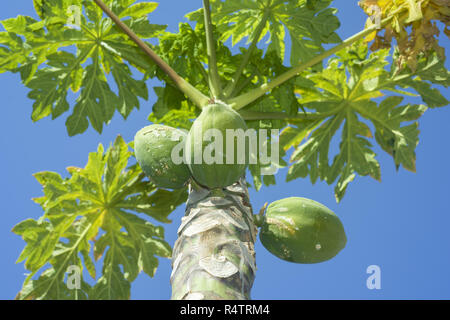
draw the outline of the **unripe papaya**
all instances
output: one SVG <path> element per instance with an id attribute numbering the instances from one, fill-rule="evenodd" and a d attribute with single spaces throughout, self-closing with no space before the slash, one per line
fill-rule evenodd
<path id="1" fill-rule="evenodd" d="M 266 214 L 263 220 L 260 233 L 260 239 L 264 247 L 277 257 L 290 262 L 309 264 L 322 262 L 330 259 L 337 255 L 345 246 L 347 240 L 343 226 L 339 218 L 329 209 L 323 205 L 313 200 L 297 197 L 292 197 L 273 202 L 267 209 Z"/>
<path id="2" fill-rule="evenodd" d="M 247 144 L 235 136 L 230 134 L 232 133 L 242 138 L 247 128 L 246 124 L 242 117 L 228 105 L 221 103 L 216 103 L 204 107 L 200 115 L 194 122 L 186 139 L 186 147 L 185 152 L 186 162 L 194 178 L 198 183 L 211 189 L 227 187 L 240 179 L 244 174 L 247 166 L 248 160 L 247 152 L 248 148 Z"/>
<path id="3" fill-rule="evenodd" d="M 186 134 L 178 129 L 167 126 L 157 124 L 153 124 L 145 127 L 136 133 L 134 143 L 136 159 L 143 171 L 156 186 L 162 188 L 177 189 L 183 187 L 190 178 L 190 173 L 188 167 L 183 161 L 183 154 L 173 154 L 180 159 L 179 163 L 174 163 L 172 155 L 172 150 L 176 147 L 182 146 L 179 151 L 182 152 L 185 143 L 179 141 L 184 141 Z"/>

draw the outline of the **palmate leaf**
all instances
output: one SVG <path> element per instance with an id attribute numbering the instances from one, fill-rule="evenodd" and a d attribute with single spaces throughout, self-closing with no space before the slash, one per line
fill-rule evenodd
<path id="1" fill-rule="evenodd" d="M 120 135 L 106 152 L 101 144 L 96 152 L 91 153 L 85 168 L 68 167 L 69 177 L 65 179 L 55 172 L 43 172 L 35 174 L 36 179 L 43 186 L 44 196 L 34 199 L 44 209 L 44 215 L 38 220 L 29 219 L 17 224 L 12 231 L 21 236 L 27 243 L 17 262 L 25 261 L 25 268 L 30 271 L 22 289 L 18 295 L 18 299 L 128 299 L 130 295 L 130 284 L 142 270 L 152 277 L 158 265 L 157 257 L 170 257 L 172 248 L 164 241 L 164 229 L 137 215 L 141 213 L 159 222 L 169 222 L 168 215 L 179 205 L 185 201 L 187 193 L 184 189 L 176 191 L 159 190 L 155 186 L 145 179 L 140 167 L 135 164 L 127 167 L 132 154 Z M 92 287 L 86 283 L 86 279 L 81 279 L 82 287 L 78 290 L 69 289 L 64 281 L 67 270 L 70 266 L 77 266 L 97 281 Z M 102 271 L 98 279 L 94 260 L 98 260 L 104 256 Z"/>
<path id="2" fill-rule="evenodd" d="M 110 121 L 117 110 L 126 119 L 134 108 L 140 108 L 139 98 L 148 99 L 148 91 L 144 79 L 135 79 L 131 72 L 130 65 L 144 72 L 155 67 L 148 57 L 115 26 L 110 19 L 102 18 L 102 12 L 93 1 L 69 0 L 49 0 L 47 1 L 34 1 L 36 10 L 41 20 L 37 20 L 31 17 L 21 16 L 1 21 L 5 31 L 0 33 L 0 72 L 12 71 L 20 72 L 22 80 L 31 90 L 29 96 L 33 101 L 32 121 L 37 121 L 48 116 L 54 119 L 71 109 L 67 98 L 71 89 L 76 95 L 76 102 L 66 122 L 68 134 L 72 136 L 86 131 L 90 123 L 97 132 L 101 133 L 104 125 Z M 152 2 L 135 4 L 130 0 L 110 0 L 105 2 L 137 35 L 145 39 L 158 36 L 166 27 L 150 24 L 146 16 L 156 8 L 157 4 Z M 118 91 L 113 91 L 108 75 L 114 80 Z M 70 25 L 79 22 L 79 26 Z"/>
<path id="3" fill-rule="evenodd" d="M 336 10 L 329 7 L 331 1 L 326 0 L 313 2 L 304 0 L 289 1 L 277 0 L 251 0 L 229 1 L 213 0 L 212 5 L 212 18 L 221 35 L 221 40 L 225 41 L 230 38 L 233 45 L 248 37 L 248 42 L 252 42 L 261 21 L 265 22 L 262 33 L 256 41 L 260 41 L 269 35 L 267 50 L 275 52 L 282 62 L 285 57 L 285 37 L 289 35 L 292 43 L 290 58 L 291 65 L 295 65 L 308 60 L 323 51 L 322 43 L 336 43 L 340 41 L 335 31 L 339 26 L 339 21 L 335 15 Z"/>
<path id="4" fill-rule="evenodd" d="M 336 58 L 330 60 L 327 68 L 321 72 L 311 74 L 307 79 L 314 82 L 314 86 L 299 88 L 295 91 L 301 95 L 300 102 L 308 109 L 315 111 L 311 119 L 306 119 L 286 128 L 281 135 L 281 144 L 285 150 L 294 147 L 287 179 L 291 180 L 309 175 L 313 184 L 319 178 L 331 184 L 336 182 L 335 191 L 336 198 L 339 202 L 344 195 L 348 185 L 357 175 L 370 176 L 377 180 L 381 179 L 380 168 L 371 141 L 373 137 L 383 150 L 391 154 L 397 167 L 402 166 L 408 170 L 415 171 L 415 149 L 419 140 L 419 133 L 417 119 L 426 111 L 427 106 L 419 104 L 402 104 L 403 96 L 390 96 L 381 100 L 378 105 L 374 99 L 383 97 L 386 90 L 414 96 L 411 92 L 398 90 L 399 88 L 416 90 L 424 101 L 431 107 L 447 105 L 446 99 L 440 94 L 432 98 L 431 93 L 438 90 L 431 87 L 431 83 L 448 86 L 449 74 L 442 64 L 432 56 L 421 59 L 420 67 L 414 73 L 406 68 L 399 72 L 386 70 L 388 50 L 381 50 L 368 55 L 367 46 L 361 42 L 338 53 Z M 342 129 L 339 152 L 330 163 L 329 155 L 333 137 Z M 368 124 L 373 124 L 374 134 Z M 424 79 L 420 80 L 422 73 Z"/>

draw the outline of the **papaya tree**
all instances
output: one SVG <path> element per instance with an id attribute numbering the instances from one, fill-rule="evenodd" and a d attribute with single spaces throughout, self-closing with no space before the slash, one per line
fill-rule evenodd
<path id="1" fill-rule="evenodd" d="M 17 299 L 129 299 L 132 283 L 141 272 L 154 276 L 159 258 L 172 258 L 172 299 L 249 299 L 256 272 L 255 245 L 258 235 L 265 248 L 279 258 L 296 263 L 317 263 L 331 259 L 345 247 L 347 240 L 343 226 L 337 215 L 318 202 L 300 197 L 281 199 L 254 213 L 247 188 L 260 190 L 263 185 L 273 185 L 278 168 L 288 168 L 287 181 L 309 177 L 312 183 L 323 181 L 333 186 L 337 202 L 344 198 L 348 185 L 359 175 L 381 180 L 381 170 L 374 148 L 375 143 L 392 157 L 397 168 L 415 171 L 416 147 L 419 141 L 418 120 L 426 110 L 448 106 L 448 101 L 437 88 L 447 88 L 450 82 L 449 72 L 445 66 L 445 51 L 438 41 L 441 32 L 450 37 L 450 0 L 362 0 L 359 4 L 368 16 L 366 25 L 356 34 L 342 41 L 336 32 L 340 24 L 331 0 L 202 0 L 197 10 L 186 15 L 188 22 L 180 23 L 178 33 L 166 31 L 166 26 L 153 24 L 149 20 L 158 3 L 130 0 L 33 0 L 36 16 L 19 16 L 1 21 L 4 31 L 0 32 L 0 72 L 18 73 L 32 100 L 32 120 L 55 119 L 68 112 L 65 124 L 69 136 L 83 134 L 90 126 L 100 134 L 117 111 L 125 119 L 149 97 L 148 79 L 157 79 L 164 85 L 152 88 L 157 97 L 148 119 L 152 124 L 137 131 L 135 139 L 127 142 L 119 135 L 106 150 L 101 143 L 95 152 L 90 153 L 85 168 L 69 166 L 65 175 L 49 171 L 34 174 L 43 189 L 43 196 L 32 199 L 43 208 L 43 217 L 21 221 L 12 230 L 27 243 L 18 260 L 29 272 Z M 173 249 L 165 240 L 163 227 L 154 222 L 169 223 L 168 215 L 184 202 L 185 210 Z M 66 271 L 70 269 L 83 271 L 76 286 L 66 284 Z M 331 157 L 334 137 L 340 140 L 337 155 Z M 198 154 L 208 154 L 214 161 L 195 161 Z M 418 104 L 404 102 L 405 96 L 418 99 Z M 244 38 L 249 44 L 235 50 Z M 96 261 L 103 261 L 99 277 Z M 203 134 L 209 130 L 213 133 L 206 140 Z M 238 134 L 228 137 L 229 129 Z"/>

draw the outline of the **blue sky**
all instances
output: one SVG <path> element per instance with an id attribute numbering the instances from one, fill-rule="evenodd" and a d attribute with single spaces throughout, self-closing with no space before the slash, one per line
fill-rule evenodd
<path id="1" fill-rule="evenodd" d="M 396 172 L 392 159 L 377 147 L 376 151 L 382 167 L 382 183 L 367 178 L 358 178 L 351 184 L 341 204 L 334 202 L 333 187 L 320 182 L 312 186 L 308 179 L 284 183 L 286 169 L 279 172 L 277 186 L 263 187 L 260 192 L 250 191 L 255 212 L 265 203 L 292 196 L 307 197 L 323 203 L 337 213 L 344 225 L 348 240 L 346 248 L 332 260 L 320 264 L 308 265 L 294 264 L 277 259 L 264 249 L 259 240 L 256 245 L 257 272 L 252 294 L 252 299 L 450 299 L 450 211 L 449 207 L 450 189 L 450 133 L 449 129 L 450 107 L 427 111 L 420 121 L 420 143 L 417 149 L 417 174 L 401 169 Z M 0 176 L 0 195 L 2 204 L 2 222 L 0 226 L 0 244 L 2 251 L 0 279 L 0 299 L 12 299 L 20 289 L 26 271 L 22 265 L 15 262 L 24 245 L 23 240 L 10 231 L 15 224 L 27 218 L 39 218 L 43 212 L 30 198 L 42 195 L 40 186 L 31 174 L 47 170 L 64 173 L 67 166 L 84 166 L 89 152 L 96 150 L 98 143 L 109 145 L 119 133 L 130 142 L 138 130 L 148 124 L 146 118 L 156 97 L 151 89 L 149 102 L 142 101 L 141 111 L 134 111 L 126 122 L 116 113 L 111 123 L 100 135 L 91 128 L 84 134 L 68 138 L 63 118 L 53 121 L 48 118 L 32 124 L 31 117 L 32 101 L 26 97 L 29 90 L 22 85 L 17 74 L 0 74 L 0 94 L 2 98 L 2 116 L 0 120 L 0 166 L 3 170 Z M 154 279 L 142 273 L 132 285 L 131 299 L 169 299 L 171 291 L 169 281 L 171 269 L 169 259 L 163 259 Z M 175 31 L 184 14 L 201 6 L 201 1 L 164 0 L 151 16 L 152 23 L 169 24 L 169 31 Z M 339 9 L 338 15 L 342 24 L 339 34 L 343 39 L 357 32 L 364 26 L 365 17 L 355 1 L 336 0 L 333 6 Z M 21 14 L 34 16 L 32 1 L 8 1 L 1 4 L 0 20 Z M 367 268 L 370 264 L 381 267 L 381 290 L 370 290 L 366 288 Z M 184 212 L 182 206 L 170 215 L 173 223 L 165 226 L 167 240 L 172 246 L 176 238 L 176 231 Z M 450 47 L 449 39 L 441 38 L 448 55 Z M 149 89 L 158 82 L 148 81 Z M 443 93 L 450 100 L 450 89 Z"/>

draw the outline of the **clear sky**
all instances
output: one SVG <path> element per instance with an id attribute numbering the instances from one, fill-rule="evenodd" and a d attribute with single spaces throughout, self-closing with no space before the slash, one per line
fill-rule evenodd
<path id="1" fill-rule="evenodd" d="M 346 248 L 337 256 L 328 262 L 311 265 L 294 264 L 280 260 L 264 249 L 259 240 L 256 245 L 257 272 L 252 294 L 252 299 L 450 299 L 450 165 L 450 133 L 449 129 L 450 107 L 427 111 L 420 121 L 420 143 L 417 149 L 417 174 L 401 169 L 397 173 L 392 158 L 377 147 L 376 151 L 382 168 L 382 183 L 377 182 L 369 178 L 358 178 L 351 184 L 343 201 L 339 205 L 334 201 L 333 187 L 320 182 L 313 186 L 308 179 L 284 183 L 286 169 L 279 172 L 277 186 L 263 187 L 260 192 L 250 191 L 255 213 L 265 203 L 292 196 L 302 196 L 321 202 L 337 213 L 344 225 L 348 240 Z M 43 211 L 30 198 L 42 195 L 40 186 L 31 174 L 46 170 L 64 173 L 67 166 L 84 166 L 89 152 L 94 151 L 100 142 L 107 146 L 119 133 L 130 142 L 138 130 L 149 124 L 146 119 L 155 100 L 152 88 L 157 82 L 149 80 L 150 100 L 142 102 L 140 111 L 134 111 L 126 122 L 117 113 L 101 135 L 90 128 L 84 134 L 69 138 L 66 132 L 64 116 L 54 121 L 45 119 L 33 124 L 31 120 L 32 100 L 26 98 L 29 90 L 21 84 L 18 74 L 0 74 L 0 90 L 2 113 L 0 120 L 0 195 L 2 204 L 0 231 L 0 244 L 2 253 L 0 275 L 0 299 L 13 299 L 25 278 L 23 265 L 15 262 L 25 243 L 10 231 L 15 224 L 27 218 L 39 218 Z M 160 267 L 153 279 L 142 273 L 132 285 L 131 299 L 169 299 L 171 291 L 169 281 L 171 269 L 169 259 L 160 260 Z M 152 23 L 169 24 L 169 31 L 175 31 L 184 14 L 201 7 L 201 0 L 162 0 L 157 10 L 150 17 Z M 341 24 L 339 35 L 345 38 L 363 29 L 365 17 L 356 0 L 335 0 L 333 6 L 339 9 Z M 31 1 L 2 1 L 0 13 L 1 20 L 22 14 L 35 16 Z M 367 269 L 371 264 L 381 267 L 381 290 L 370 290 L 366 287 Z M 176 231 L 184 212 L 182 206 L 170 215 L 173 223 L 165 226 L 167 240 L 172 246 L 176 238 Z M 441 38 L 447 52 L 450 56 L 450 44 L 447 38 Z M 443 93 L 450 100 L 450 89 Z"/>

